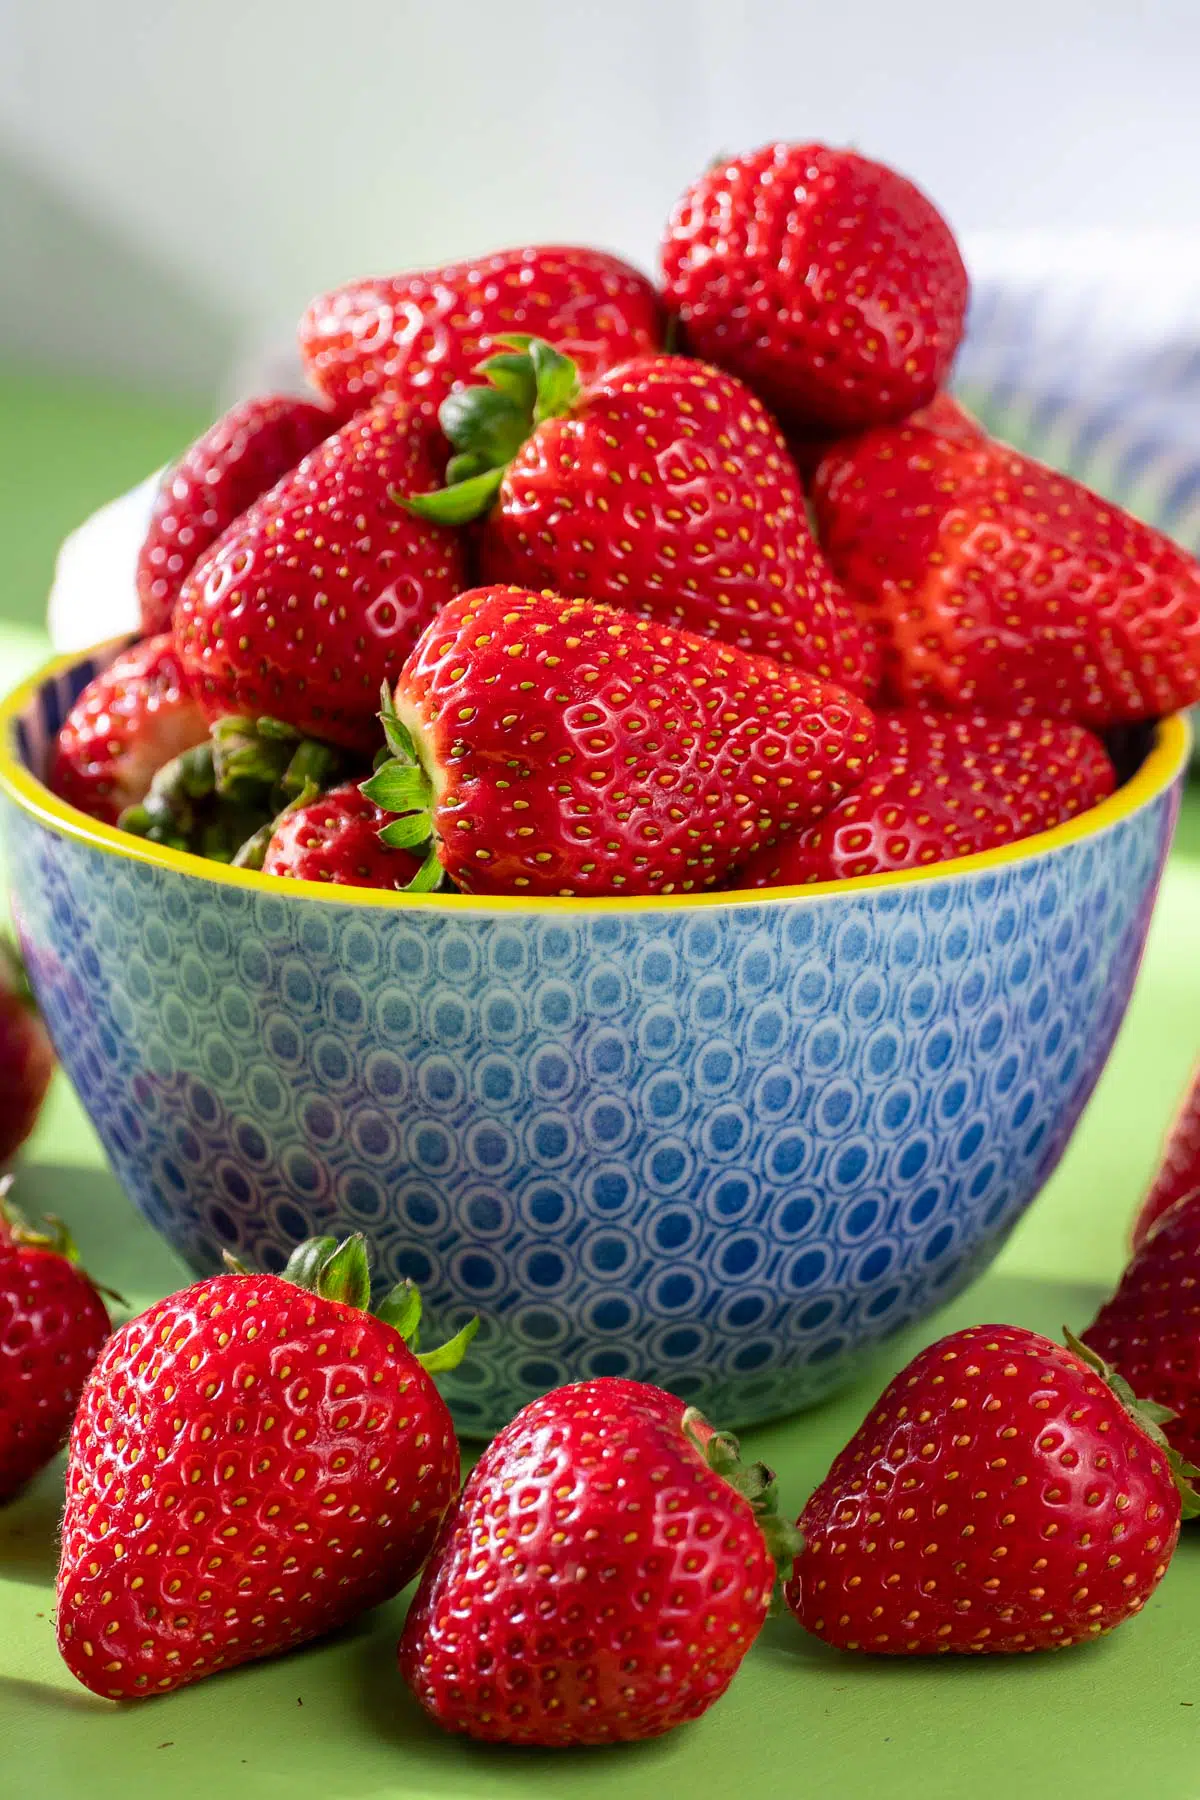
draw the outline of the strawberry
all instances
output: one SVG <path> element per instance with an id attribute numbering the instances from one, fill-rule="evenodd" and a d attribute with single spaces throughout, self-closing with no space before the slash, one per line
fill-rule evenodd
<path id="1" fill-rule="evenodd" d="M 1195 1294 L 1200 1282 L 1200 1191 L 1193 1191 L 1164 1210 L 1137 1248 L 1114 1294 L 1102 1307 L 1082 1339 L 1096 1354 L 1112 1364 L 1134 1391 L 1151 1397 L 1166 1410 L 1162 1421 L 1164 1434 L 1179 1455 L 1194 1464 L 1200 1457 L 1200 1305 Z"/>
<path id="2" fill-rule="evenodd" d="M 389 848 L 378 835 L 392 818 L 350 782 L 289 811 L 277 822 L 267 845 L 262 866 L 266 874 L 313 882 L 362 887 L 412 890 L 424 864 L 404 848 Z M 429 873 L 435 880 L 440 871 L 435 862 Z"/>
<path id="3" fill-rule="evenodd" d="M 944 437 L 963 442 L 981 442 L 987 435 L 982 425 L 949 391 L 942 389 L 937 392 L 931 401 L 908 416 L 906 424 L 931 430 Z M 844 438 L 840 435 L 805 433 L 793 430 L 787 437 L 789 451 L 806 484 L 811 482 L 825 456 L 844 446 Z"/>
<path id="4" fill-rule="evenodd" d="M 110 1322 L 100 1293 L 81 1269 L 71 1237 L 59 1219 L 46 1220 L 47 1230 L 34 1230 L 7 1198 L 12 1178 L 0 1182 L 0 1504 L 12 1499 L 65 1443 L 85 1380 L 109 1332 Z"/>
<path id="5" fill-rule="evenodd" d="M 870 682 L 863 632 L 810 533 L 800 482 L 781 433 L 751 391 L 734 378 L 684 357 L 660 355 L 631 358 L 583 389 L 575 363 L 539 340 L 507 339 L 524 349 L 499 355 L 480 366 L 492 385 L 460 389 L 441 408 L 442 427 L 458 451 L 449 469 L 450 487 L 412 503 L 421 516 L 459 521 L 492 507 L 481 541 L 480 570 L 483 579 L 602 600 L 726 641 L 863 692 Z"/>
<path id="6" fill-rule="evenodd" d="M 1141 1609 L 1164 1575 L 1177 1541 L 1183 1504 L 1191 1514 L 1198 1504 L 1157 1424 L 1161 1409 L 1140 1406 L 1122 1380 L 1075 1340 L 1070 1351 L 1018 1326 L 979 1325 L 949 1335 L 919 1353 L 890 1384 L 806 1505 L 798 1525 L 805 1542 L 785 1591 L 788 1603 L 803 1626 L 835 1647 L 893 1655 L 1016 1652 L 1063 1648 L 1108 1631 Z"/>
<path id="7" fill-rule="evenodd" d="M 181 659 L 169 634 L 159 634 L 127 649 L 89 683 L 73 706 L 61 730 L 50 761 L 47 784 L 62 800 L 106 824 L 116 824 L 121 813 L 144 798 L 159 767 L 205 739 L 209 727 L 191 692 Z"/>
<path id="8" fill-rule="evenodd" d="M 401 1673 L 428 1714 L 448 1731 L 490 1741 L 557 1746 L 610 1743 L 653 1737 L 699 1716 L 724 1692 L 767 1615 L 779 1564 L 790 1564 L 796 1540 L 775 1512 L 774 1477 L 762 1465 L 742 1466 L 735 1441 L 714 1431 L 694 1409 L 657 1388 L 622 1379 L 599 1378 L 558 1389 L 525 1407 L 486 1449 L 443 1528 L 406 1621 L 399 1647 Z"/>
<path id="9" fill-rule="evenodd" d="M 420 1312 L 413 1290 L 396 1289 L 374 1317 L 366 1312 L 370 1287 L 365 1243 L 314 1239 L 296 1249 L 283 1275 L 230 1272 L 201 1281 L 154 1306 L 114 1333 L 88 1381 L 71 1436 L 58 1589 L 58 1645 L 73 1674 L 98 1695 L 126 1699 L 168 1691 L 226 1667 L 273 1654 L 333 1629 L 403 1588 L 423 1562 L 458 1483 L 458 1452 L 450 1416 L 427 1371 L 455 1363 L 473 1328 L 441 1350 L 419 1358 L 406 1345 Z"/>
<path id="10" fill-rule="evenodd" d="M 164 475 L 137 563 L 137 588 L 144 634 L 168 631 L 182 582 L 201 554 L 252 504 L 336 428 L 340 421 L 327 405 L 283 395 L 268 395 L 242 401 L 207 430 Z"/>
<path id="11" fill-rule="evenodd" d="M 1192 558 L 1157 532 L 1068 478 L 997 442 L 909 422 L 875 430 L 832 450 L 820 465 L 813 490 L 819 534 L 838 576 L 883 634 L 886 690 L 901 704 L 928 702 L 955 710 L 1067 717 L 1096 728 L 1158 717 L 1200 699 L 1200 571 Z"/>
<path id="12" fill-rule="evenodd" d="M 414 517 L 392 498 L 392 489 L 407 494 L 435 488 L 445 467 L 435 431 L 406 405 L 383 400 L 332 435 L 245 513 L 194 567 L 182 587 L 174 621 L 180 656 L 209 719 L 248 712 L 273 715 L 306 735 L 367 752 L 377 742 L 376 712 L 380 683 L 394 678 L 417 636 L 444 601 L 464 586 L 463 550 L 453 530 Z"/>
<path id="13" fill-rule="evenodd" d="M 0 930 L 0 1166 L 8 1162 L 34 1130 L 53 1074 L 55 1058 L 48 1034 L 38 1012 L 19 954 L 6 932 Z"/>
<path id="14" fill-rule="evenodd" d="M 638 271 L 613 256 L 589 248 L 525 247 L 438 269 L 356 281 L 314 300 L 299 324 L 300 351 L 314 384 L 342 408 L 359 409 L 386 391 L 436 409 L 453 387 L 471 378 L 471 371 L 507 332 L 533 332 L 568 350 L 588 377 L 635 354 L 655 349 L 661 341 L 660 305 L 652 285 Z"/>
<path id="15" fill-rule="evenodd" d="M 451 602 L 426 632 L 403 668 L 385 726 L 394 758 L 364 786 L 369 799 L 402 816 L 384 830 L 385 842 L 405 846 L 432 838 L 442 866 L 460 888 L 473 893 L 577 894 L 668 893 L 712 886 L 774 830 L 812 820 L 862 777 L 872 751 L 873 721 L 865 706 L 839 688 L 731 647 L 593 602 L 500 587 L 472 590 Z"/>
<path id="16" fill-rule="evenodd" d="M 1139 1247 L 1159 1217 L 1178 1200 L 1200 1188 L 1200 1065 L 1196 1066 L 1188 1091 L 1170 1130 L 1160 1166 L 1138 1214 L 1133 1231 L 1133 1247 Z"/>
<path id="17" fill-rule="evenodd" d="M 741 376 L 786 424 L 808 431 L 844 431 L 902 417 L 930 401 L 949 368 L 962 333 L 968 290 L 967 276 L 952 232 L 936 208 L 912 183 L 886 166 L 848 151 L 816 144 L 776 144 L 711 166 L 683 195 L 670 219 L 662 252 L 665 298 L 682 322 L 689 346 L 699 355 Z"/>
<path id="18" fill-rule="evenodd" d="M 876 757 L 864 782 L 819 820 L 760 850 L 735 878 L 738 887 L 764 887 L 844 879 L 944 862 L 1045 831 L 1099 802 L 1115 787 L 1115 770 L 1102 743 L 1083 728 L 1054 721 L 999 722 L 980 715 L 954 716 L 917 710 L 878 715 Z"/>

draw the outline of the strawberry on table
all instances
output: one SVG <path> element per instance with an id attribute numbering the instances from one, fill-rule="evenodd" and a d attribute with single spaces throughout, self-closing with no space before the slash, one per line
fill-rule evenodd
<path id="1" fill-rule="evenodd" d="M 12 1178 L 0 1182 L 0 1505 L 14 1496 L 53 1457 L 66 1440 L 84 1382 L 111 1328 L 100 1293 L 80 1267 L 74 1245 L 60 1219 L 46 1219 L 44 1229 L 33 1228 L 8 1198 Z"/>
<path id="2" fill-rule="evenodd" d="M 777 143 L 713 165 L 681 196 L 669 223 L 662 251 L 665 299 L 681 319 L 690 349 L 745 379 L 787 425 L 811 432 L 843 432 L 903 416 L 930 401 L 949 368 L 962 333 L 968 290 L 967 274 L 949 225 L 921 191 L 892 169 L 847 150 L 816 144 Z"/>
<path id="3" fill-rule="evenodd" d="M 630 359 L 583 387 L 575 363 L 543 342 L 515 337 L 511 349 L 480 365 L 490 384 L 461 389 L 441 407 L 441 425 L 458 452 L 448 470 L 451 486 L 412 503 L 421 516 L 459 521 L 488 511 L 478 557 L 481 579 L 602 600 L 797 666 L 862 693 L 871 689 L 875 674 L 862 628 L 810 532 L 800 480 L 778 427 L 752 392 L 735 378 L 683 356 L 653 355 Z"/>
<path id="4" fill-rule="evenodd" d="M 413 1289 L 397 1289 L 372 1317 L 365 1243 L 312 1239 L 296 1250 L 283 1275 L 227 1273 L 202 1281 L 155 1305 L 113 1335 L 88 1381 L 71 1436 L 57 1608 L 59 1649 L 76 1678 L 99 1695 L 124 1700 L 161 1693 L 246 1661 L 271 1655 L 331 1630 L 402 1589 L 422 1564 L 458 1483 L 458 1451 L 450 1416 L 427 1371 L 455 1365 L 472 1328 L 440 1350 L 418 1357 L 405 1345 L 420 1316 Z"/>
<path id="5" fill-rule="evenodd" d="M 423 1707 L 445 1730 L 485 1740 L 560 1747 L 654 1737 L 698 1717 L 723 1694 L 766 1617 L 779 1569 L 790 1566 L 796 1537 L 776 1512 L 773 1475 L 761 1465 L 743 1466 L 733 1439 L 715 1432 L 694 1409 L 656 1387 L 606 1377 L 561 1388 L 530 1404 L 491 1442 L 446 1521 L 405 1624 L 399 1648 L 400 1671 Z"/>
<path id="6" fill-rule="evenodd" d="M 1112 1364 L 1133 1390 L 1169 1410 L 1162 1420 L 1163 1432 L 1176 1451 L 1192 1464 L 1200 1458 L 1200 1236 L 1200 1190 L 1193 1190 L 1160 1214 L 1138 1245 L 1115 1293 L 1104 1305 L 1082 1339 L 1096 1354 Z"/>
<path id="7" fill-rule="evenodd" d="M 299 326 L 300 350 L 312 380 L 334 402 L 347 410 L 364 407 L 382 392 L 394 393 L 435 410 L 455 385 L 471 380 L 475 365 L 496 346 L 503 333 L 534 333 L 568 351 L 588 378 L 632 355 L 656 349 L 661 341 L 661 309 L 653 285 L 638 271 L 614 256 L 593 249 L 535 246 L 497 252 L 482 258 L 436 269 L 356 281 L 313 300 Z"/>
<path id="8" fill-rule="evenodd" d="M 1200 1188 L 1200 1065 L 1198 1065 L 1170 1130 L 1159 1169 L 1139 1212 L 1133 1231 L 1134 1248 L 1141 1244 L 1159 1217 L 1178 1200 Z"/>
<path id="9" fill-rule="evenodd" d="M 737 887 L 765 887 L 861 877 L 890 870 L 926 866 L 977 853 L 1048 829 L 1099 803 L 1113 791 L 1116 773 L 1104 746 L 1087 729 L 1058 721 L 997 721 L 982 715 L 951 715 L 918 709 L 878 714 L 876 756 L 865 780 L 822 818 L 761 849 L 734 877 Z"/>
<path id="10" fill-rule="evenodd" d="M 34 1130 L 56 1063 L 50 1040 L 35 1003 L 20 957 L 8 933 L 0 928 L 0 1167 L 9 1161 Z"/>
<path id="11" fill-rule="evenodd" d="M 425 633 L 401 672 L 387 729 L 394 758 L 365 785 L 367 795 L 388 811 L 406 815 L 385 828 L 385 841 L 410 848 L 431 838 L 442 866 L 460 888 L 473 893 L 575 894 L 668 893 L 712 886 L 770 835 L 818 816 L 861 779 L 870 761 L 875 727 L 868 708 L 838 687 L 728 646 L 596 603 L 498 587 L 472 590 L 450 602 Z"/>
<path id="12" fill-rule="evenodd" d="M 182 582 L 199 557 L 260 495 L 273 485 L 337 427 L 339 419 L 326 404 L 283 395 L 267 395 L 242 401 L 208 429 L 164 475 L 137 563 L 137 585 L 143 633 L 156 634 L 169 630 Z"/>
<path id="13" fill-rule="evenodd" d="M 389 848 L 378 835 L 393 818 L 363 794 L 352 781 L 285 813 L 275 826 L 264 853 L 263 872 L 274 876 L 338 885 L 411 891 L 422 875 L 423 861 L 404 848 Z M 431 886 L 441 871 L 436 865 L 429 870 Z"/>
<path id="14" fill-rule="evenodd" d="M 883 639 L 885 689 L 896 702 L 993 713 L 1067 717 L 1096 728 L 1156 718 L 1200 700 L 1200 567 L 1174 543 L 1078 483 L 993 440 L 909 421 L 836 445 L 820 465 L 813 490 L 819 535 L 835 571 Z"/>
<path id="15" fill-rule="evenodd" d="M 136 644 L 122 653 L 85 688 L 65 720 L 50 760 L 47 784 L 60 799 L 106 824 L 116 824 L 121 813 L 144 798 L 159 767 L 205 740 L 209 725 L 192 692 L 171 635 L 163 633 Z"/>
<path id="16" fill-rule="evenodd" d="M 804 1627 L 836 1648 L 892 1655 L 1026 1652 L 1067 1647 L 1109 1631 L 1140 1610 L 1162 1579 L 1177 1542 L 1183 1505 L 1191 1515 L 1198 1503 L 1159 1427 L 1160 1408 L 1140 1405 L 1117 1376 L 1074 1339 L 1070 1350 L 1017 1326 L 981 1324 L 943 1338 L 920 1353 L 890 1384 L 806 1505 L 798 1523 L 804 1542 L 785 1592 L 789 1606 Z"/>
<path id="17" fill-rule="evenodd" d="M 441 605 L 465 585 L 463 552 L 458 533 L 412 515 L 392 495 L 426 492 L 440 484 L 446 458 L 435 427 L 416 416 L 410 406 L 385 399 L 347 423 L 248 509 L 197 564 L 184 582 L 174 620 L 180 657 L 208 719 L 247 712 L 274 716 L 305 734 L 351 749 L 370 751 L 379 739 L 376 717 L 381 682 L 395 677 L 416 638 Z"/>

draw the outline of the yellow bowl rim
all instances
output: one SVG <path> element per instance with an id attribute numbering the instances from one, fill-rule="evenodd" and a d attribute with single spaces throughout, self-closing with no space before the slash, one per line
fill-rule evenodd
<path id="1" fill-rule="evenodd" d="M 1153 747 L 1135 776 L 1101 804 L 1052 829 L 1011 844 L 943 863 L 856 878 L 781 888 L 663 894 L 650 896 L 574 897 L 475 896 L 457 893 L 418 894 L 282 880 L 255 871 L 236 869 L 146 842 L 95 820 L 58 800 L 18 759 L 16 724 L 43 685 L 87 658 L 101 656 L 124 638 L 52 659 L 0 702 L 0 793 L 40 825 L 85 846 L 120 859 L 149 864 L 189 878 L 282 898 L 285 887 L 288 896 L 330 904 L 393 908 L 398 911 L 499 912 L 541 915 L 567 912 L 608 913 L 758 906 L 857 894 L 975 875 L 1012 866 L 1106 832 L 1169 791 L 1187 765 L 1192 735 L 1186 714 L 1174 714 L 1157 724 Z"/>

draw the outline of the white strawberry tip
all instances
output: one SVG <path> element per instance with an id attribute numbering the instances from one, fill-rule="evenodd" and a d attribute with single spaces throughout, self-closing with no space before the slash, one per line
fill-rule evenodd
<path id="1" fill-rule="evenodd" d="M 432 493 L 392 497 L 417 516 L 446 525 L 464 525 L 490 509 L 507 468 L 533 430 L 546 419 L 568 415 L 578 402 L 582 388 L 577 364 L 544 340 L 519 333 L 497 338 L 507 348 L 478 364 L 476 372 L 485 378 L 485 385 L 463 387 L 451 393 L 439 408 L 439 425 L 455 451 L 446 468 L 447 486 Z"/>
<path id="2" fill-rule="evenodd" d="M 738 1440 L 730 1434 L 714 1430 L 697 1407 L 687 1407 L 681 1419 L 681 1431 L 710 1469 L 730 1485 L 750 1506 L 776 1568 L 776 1580 L 772 1596 L 772 1612 L 782 1609 L 782 1585 L 791 1576 L 794 1562 L 803 1549 L 803 1538 L 797 1526 L 779 1512 L 777 1480 L 774 1472 L 761 1462 L 748 1463 L 742 1462 Z"/>
<path id="3" fill-rule="evenodd" d="M 313 1237 L 296 1246 L 282 1272 L 281 1278 L 306 1291 L 361 1312 L 371 1311 L 370 1253 L 365 1236 L 356 1232 L 340 1242 L 332 1236 Z M 396 1331 L 428 1374 L 442 1372 L 457 1368 L 479 1328 L 479 1317 L 473 1317 L 449 1341 L 432 1350 L 421 1353 L 417 1348 L 422 1305 L 418 1287 L 406 1280 L 393 1287 L 373 1310 L 373 1316 Z M 242 1277 L 250 1273 L 245 1266 L 227 1252 L 224 1259 L 227 1271 Z"/>
<path id="4" fill-rule="evenodd" d="M 1185 1520 L 1200 1516 L 1200 1494 L 1193 1483 L 1200 1481 L 1200 1468 L 1185 1460 L 1171 1445 L 1161 1427 L 1178 1417 L 1174 1411 L 1153 1400 L 1139 1398 L 1118 1370 L 1064 1326 L 1063 1339 L 1070 1352 L 1102 1379 L 1135 1423 L 1164 1455 L 1180 1497 L 1181 1517 Z"/>
<path id="5" fill-rule="evenodd" d="M 424 861 L 404 891 L 416 893 L 434 891 L 442 884 L 443 872 L 437 849 L 434 819 L 437 781 L 420 754 L 419 741 L 399 717 L 391 689 L 385 681 L 381 693 L 380 718 L 387 748 L 377 757 L 374 774 L 360 785 L 360 792 L 384 811 L 397 815 L 378 831 L 379 840 L 390 848 L 413 849 L 426 846 Z"/>

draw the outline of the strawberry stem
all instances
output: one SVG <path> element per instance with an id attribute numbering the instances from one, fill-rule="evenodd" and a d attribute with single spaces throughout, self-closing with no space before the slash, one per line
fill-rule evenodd
<path id="1" fill-rule="evenodd" d="M 797 1527 L 780 1513 L 777 1483 L 774 1472 L 761 1462 L 748 1463 L 742 1462 L 738 1440 L 730 1434 L 715 1431 L 698 1408 L 687 1407 L 681 1421 L 681 1430 L 709 1467 L 747 1501 L 763 1534 L 768 1551 L 776 1566 L 777 1576 L 772 1599 L 772 1610 L 777 1612 L 782 1604 L 781 1586 L 791 1575 L 793 1564 L 803 1547 L 803 1539 Z"/>
<path id="2" fill-rule="evenodd" d="M 1104 1381 L 1138 1426 L 1164 1454 L 1180 1496 L 1182 1518 L 1186 1520 L 1200 1516 L 1200 1493 L 1193 1484 L 1200 1479 L 1200 1469 L 1183 1458 L 1172 1446 L 1161 1428 L 1178 1416 L 1175 1412 L 1150 1399 L 1138 1399 L 1130 1385 L 1116 1368 L 1064 1326 L 1063 1336 L 1066 1346 L 1075 1356 Z"/>
<path id="3" fill-rule="evenodd" d="M 61 1257 L 74 1267 L 82 1269 L 79 1251 L 71 1232 L 63 1220 L 56 1214 L 42 1214 L 43 1230 L 36 1227 L 10 1197 L 15 1178 L 10 1175 L 0 1178 L 0 1238 L 22 1247 L 45 1250 Z M 96 1282 L 88 1275 L 88 1279 L 97 1291 L 122 1306 L 129 1304 L 117 1291 Z"/>
<path id="4" fill-rule="evenodd" d="M 370 1307 L 370 1263 L 368 1245 L 363 1233 L 355 1233 L 340 1243 L 332 1237 L 314 1237 L 297 1246 L 285 1266 L 282 1278 L 323 1298 L 366 1312 Z M 421 1296 L 415 1284 L 408 1280 L 393 1287 L 375 1309 L 374 1316 L 397 1331 L 429 1374 L 457 1368 L 479 1327 L 479 1317 L 472 1318 L 451 1340 L 431 1351 L 418 1354 L 416 1348 L 422 1312 Z"/>

